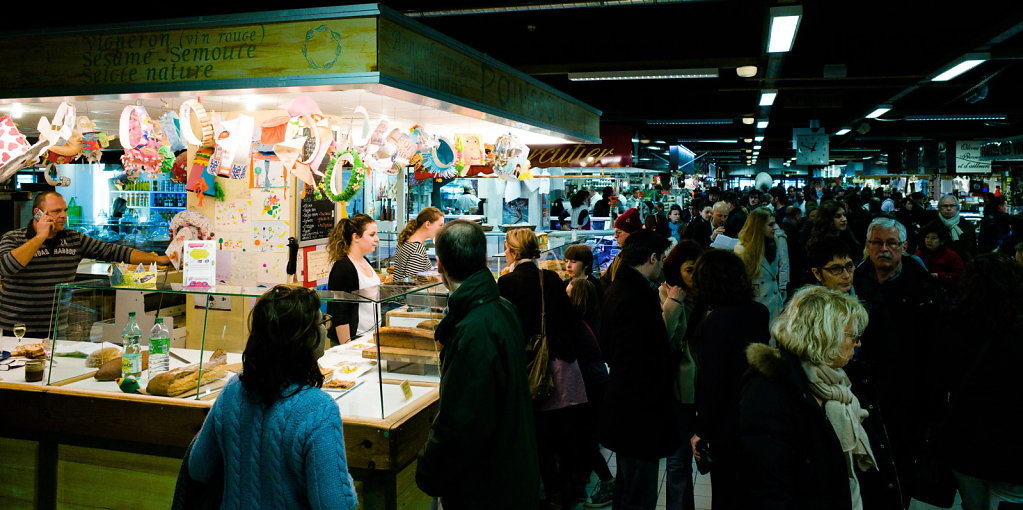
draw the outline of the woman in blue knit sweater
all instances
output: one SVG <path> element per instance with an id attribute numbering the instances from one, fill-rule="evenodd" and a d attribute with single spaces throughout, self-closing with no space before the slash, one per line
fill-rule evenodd
<path id="1" fill-rule="evenodd" d="M 339 409 L 333 399 L 320 388 L 324 380 L 316 362 L 323 352 L 329 318 L 320 313 L 320 299 L 312 290 L 299 287 L 277 286 L 259 298 L 252 310 L 250 334 L 243 356 L 243 371 L 226 385 L 214 405 L 193 445 L 188 461 L 190 478 L 206 483 L 223 469 L 222 509 L 274 508 L 355 509 L 358 503 L 352 480 L 347 467 Z"/>

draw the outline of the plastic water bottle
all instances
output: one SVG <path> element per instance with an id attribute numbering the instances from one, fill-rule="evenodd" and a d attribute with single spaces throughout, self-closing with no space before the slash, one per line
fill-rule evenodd
<path id="1" fill-rule="evenodd" d="M 135 312 L 130 312 L 127 324 L 122 334 L 122 343 L 123 347 L 122 362 L 122 377 L 126 377 L 130 375 L 137 377 L 141 376 L 142 368 L 141 341 L 141 331 L 135 318 Z"/>
<path id="2" fill-rule="evenodd" d="M 155 323 L 150 332 L 149 339 L 149 376 L 150 378 L 169 369 L 169 334 L 168 330 L 164 324 L 164 319 L 161 317 L 155 319 Z"/>

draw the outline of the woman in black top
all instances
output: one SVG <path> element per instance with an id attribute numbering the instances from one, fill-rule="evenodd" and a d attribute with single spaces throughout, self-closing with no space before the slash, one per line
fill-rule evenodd
<path id="1" fill-rule="evenodd" d="M 707 309 L 706 315 L 698 325 L 691 341 L 697 366 L 696 395 L 697 418 L 691 443 L 696 457 L 701 460 L 700 443 L 705 441 L 709 446 L 713 461 L 711 473 L 714 509 L 738 509 L 742 486 L 739 475 L 743 460 L 739 452 L 739 394 L 740 382 L 748 367 L 745 352 L 750 343 L 767 343 L 769 339 L 769 312 L 765 306 L 753 300 L 752 285 L 742 260 L 729 250 L 710 250 L 700 255 L 695 267 L 694 281 L 698 302 L 697 309 Z"/>
<path id="2" fill-rule="evenodd" d="M 370 287 L 379 284 L 379 278 L 365 256 L 374 251 L 378 242 L 376 222 L 368 215 L 359 213 L 350 218 L 341 219 L 332 231 L 328 241 L 328 252 L 333 263 L 328 282 L 328 290 L 350 292 Z M 329 332 L 333 344 L 343 344 L 374 327 L 378 319 L 372 304 L 348 303 L 328 303 L 328 314 L 332 316 L 334 325 Z"/>

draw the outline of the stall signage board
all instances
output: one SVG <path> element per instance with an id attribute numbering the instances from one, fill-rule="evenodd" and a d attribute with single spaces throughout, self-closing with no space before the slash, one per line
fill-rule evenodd
<path id="1" fill-rule="evenodd" d="M 297 230 L 299 246 L 303 247 L 326 242 L 335 224 L 336 212 L 336 204 L 328 198 L 317 199 L 312 192 L 307 190 L 305 197 L 297 200 L 297 213 L 298 223 Z"/>
<path id="2" fill-rule="evenodd" d="M 541 168 L 560 167 L 565 168 L 600 167 L 633 167 L 632 140 L 632 127 L 610 126 L 603 126 L 600 130 L 601 144 L 530 145 L 529 159 L 531 166 Z"/>
<path id="3" fill-rule="evenodd" d="M 216 271 L 217 250 L 215 241 L 185 241 L 183 253 L 183 286 L 188 287 L 212 287 L 217 284 Z"/>
<path id="4" fill-rule="evenodd" d="M 457 44 L 427 30 L 416 31 L 393 19 L 382 17 L 380 21 L 379 48 L 379 68 L 382 83 L 393 85 L 452 103 L 571 135 L 592 142 L 598 142 L 600 112 L 502 64 L 468 48 L 456 47 Z"/>
<path id="5" fill-rule="evenodd" d="M 0 94 L 15 97 L 21 92 L 46 95 L 59 90 L 73 89 L 77 93 L 117 91 L 140 92 L 140 85 L 155 85 L 160 90 L 186 90 L 195 88 L 195 82 L 230 80 L 222 88 L 228 88 L 233 80 L 251 81 L 252 77 L 277 78 L 336 75 L 343 73 L 365 73 L 376 71 L 376 16 L 217 26 L 201 25 L 171 30 L 127 31 L 101 27 L 97 30 L 64 33 L 48 37 L 18 34 L 0 39 L 0 61 L 4 61 L 6 78 L 0 85 Z"/>
<path id="6" fill-rule="evenodd" d="M 956 148 L 955 157 L 955 173 L 991 173 L 991 161 L 981 161 L 981 149 L 985 142 L 978 141 L 958 141 L 954 143 Z"/>

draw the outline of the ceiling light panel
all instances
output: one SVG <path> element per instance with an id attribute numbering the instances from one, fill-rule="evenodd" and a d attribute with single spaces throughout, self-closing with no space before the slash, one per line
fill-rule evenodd
<path id="1" fill-rule="evenodd" d="M 972 115 L 953 115 L 915 115 L 903 117 L 903 120 L 910 121 L 972 121 L 995 120 L 1006 120 L 1008 115 L 1002 114 Z"/>
<path id="2" fill-rule="evenodd" d="M 937 82 L 948 81 L 966 72 L 989 59 L 990 55 L 986 53 L 970 53 L 951 63 L 948 69 L 935 76 L 932 80 Z"/>
<path id="3" fill-rule="evenodd" d="M 772 106 L 778 94 L 776 90 L 766 90 L 762 92 L 759 103 L 760 106 Z"/>
<path id="4" fill-rule="evenodd" d="M 886 113 L 891 110 L 891 106 L 880 106 L 872 112 L 865 117 L 871 119 L 878 118 Z"/>
<path id="5" fill-rule="evenodd" d="M 769 126 L 769 121 L 765 120 L 763 121 L 758 121 L 756 127 L 759 129 L 765 129 Z"/>
<path id="6" fill-rule="evenodd" d="M 768 53 L 788 52 L 792 48 L 802 14 L 802 6 L 785 6 L 783 7 L 775 7 L 770 9 L 771 19 L 768 46 Z"/>
<path id="7" fill-rule="evenodd" d="M 718 68 L 697 68 L 695 69 L 672 69 L 650 70 L 622 71 L 592 72 L 568 73 L 568 80 L 573 81 L 602 81 L 625 80 L 662 79 L 712 78 L 718 78 Z"/>
<path id="8" fill-rule="evenodd" d="M 715 119 L 680 119 L 658 120 L 648 120 L 646 125 L 726 125 L 734 123 L 732 119 L 722 118 L 717 118 Z"/>
<path id="9" fill-rule="evenodd" d="M 851 131 L 850 128 L 843 128 L 841 129 L 835 133 L 835 135 L 840 136 L 846 135 L 847 134 Z"/>

